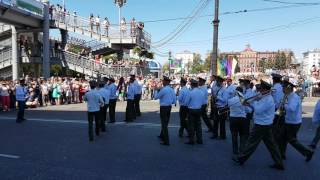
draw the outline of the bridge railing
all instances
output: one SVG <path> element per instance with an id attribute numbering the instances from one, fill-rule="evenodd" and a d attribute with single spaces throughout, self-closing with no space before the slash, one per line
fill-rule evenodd
<path id="1" fill-rule="evenodd" d="M 104 23 L 104 19 L 100 19 L 99 24 L 95 18 L 89 19 L 91 18 L 85 18 L 77 15 L 58 11 L 54 9 L 51 15 L 51 20 L 54 20 L 56 27 L 60 28 L 62 23 L 67 29 L 80 29 L 83 33 L 86 32 L 92 35 L 97 35 L 101 37 L 108 38 L 109 40 L 116 39 L 131 39 L 136 40 L 137 44 L 139 42 L 144 43 L 149 45 L 151 42 L 151 35 L 145 31 L 140 29 L 136 27 L 131 27 L 131 24 L 119 25 L 113 24 L 107 25 Z"/>
<path id="2" fill-rule="evenodd" d="M 12 62 L 11 63 L 12 59 L 12 51 L 11 49 L 7 49 L 5 50 L 1 50 L 0 53 L 0 68 L 5 67 L 11 64 Z"/>
<path id="3" fill-rule="evenodd" d="M 0 24 L 0 33 L 5 32 L 3 31 L 7 31 L 11 29 L 11 26 L 7 24 L 1 23 Z"/>
<path id="4" fill-rule="evenodd" d="M 96 61 L 97 60 L 92 59 L 76 54 L 70 52 L 64 51 L 65 61 L 72 64 L 82 68 L 85 69 L 93 71 L 96 74 L 98 74 L 110 76 L 129 76 L 131 72 L 132 73 L 141 74 L 145 74 L 148 69 L 149 68 L 145 68 L 138 66 L 134 66 L 130 65 L 130 66 L 115 65 L 111 65 Z"/>

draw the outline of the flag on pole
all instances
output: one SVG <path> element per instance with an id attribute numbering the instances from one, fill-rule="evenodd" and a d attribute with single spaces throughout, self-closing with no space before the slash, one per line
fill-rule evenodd
<path id="1" fill-rule="evenodd" d="M 233 66 L 232 62 L 232 58 L 230 57 L 228 57 L 227 61 L 226 70 L 226 74 L 228 77 L 232 77 L 232 66 L 233 68 L 232 64 Z"/>
<path id="2" fill-rule="evenodd" d="M 232 73 L 234 77 L 235 75 L 236 71 L 235 73 L 236 69 L 236 65 L 237 67 L 238 62 L 234 57 L 232 60 Z"/>

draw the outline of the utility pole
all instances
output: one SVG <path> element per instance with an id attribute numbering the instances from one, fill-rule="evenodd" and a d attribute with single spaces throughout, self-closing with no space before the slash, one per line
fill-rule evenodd
<path id="1" fill-rule="evenodd" d="M 213 23 L 213 29 L 214 27 L 213 34 L 213 49 L 212 53 L 211 70 L 211 75 L 217 75 L 217 68 L 218 50 L 218 39 L 219 21 L 219 0 L 215 0 L 215 11 L 214 13 L 215 15 Z"/>
<path id="2" fill-rule="evenodd" d="M 171 74 L 171 64 L 172 58 L 171 60 L 172 56 L 171 58 L 172 54 L 170 50 L 169 53 L 169 78 Z"/>

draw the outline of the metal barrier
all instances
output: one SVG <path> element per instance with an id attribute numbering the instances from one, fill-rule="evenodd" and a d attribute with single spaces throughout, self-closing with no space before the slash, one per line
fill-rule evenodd
<path id="1" fill-rule="evenodd" d="M 1 23 L 0 24 L 0 33 L 10 30 L 11 30 L 11 26 L 7 24 Z"/>
<path id="2" fill-rule="evenodd" d="M 65 61 L 69 64 L 69 63 L 73 65 L 77 66 L 83 69 L 84 73 L 84 70 L 88 70 L 92 71 L 92 74 L 97 74 L 109 76 L 123 76 L 125 77 L 130 75 L 130 73 L 143 74 L 147 74 L 148 72 L 148 68 L 144 68 L 139 66 L 127 66 L 113 65 L 109 65 L 104 63 L 98 62 L 92 59 L 69 52 L 65 51 L 63 53 L 65 57 Z"/>
<path id="3" fill-rule="evenodd" d="M 5 49 L 7 50 L 0 51 L 0 68 L 2 68 L 10 66 L 12 62 L 12 50 L 10 49 Z"/>
<path id="4" fill-rule="evenodd" d="M 137 66 L 129 66 L 115 65 L 111 65 L 95 61 L 95 60 L 73 53 L 66 51 L 52 51 L 50 55 L 51 58 L 58 59 L 68 68 L 68 65 L 72 65 L 80 68 L 77 68 L 78 72 L 83 73 L 90 75 L 95 75 L 118 76 L 123 76 L 125 77 L 130 75 L 130 73 L 136 73 L 134 74 L 144 75 L 149 73 L 148 68 Z M 8 67 L 12 64 L 12 49 L 7 49 L 0 52 L 0 69 Z M 29 56 L 25 53 L 23 48 L 20 53 L 20 58 L 22 58 L 22 62 L 26 63 L 35 62 L 34 58 Z M 41 60 L 41 57 L 37 57 L 37 60 Z M 41 63 L 40 61 L 37 63 Z M 90 73 L 87 72 L 90 71 Z"/>

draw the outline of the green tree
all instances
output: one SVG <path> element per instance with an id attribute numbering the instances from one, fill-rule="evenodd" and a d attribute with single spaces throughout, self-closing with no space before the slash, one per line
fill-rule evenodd
<path id="1" fill-rule="evenodd" d="M 52 65 L 51 66 L 51 74 L 55 75 L 56 76 L 61 74 L 62 72 L 62 66 L 58 64 L 54 64 Z"/>
<path id="2" fill-rule="evenodd" d="M 288 66 L 287 61 L 287 57 L 285 53 L 283 52 L 281 52 L 280 55 L 280 69 L 282 70 L 287 68 Z"/>
<path id="3" fill-rule="evenodd" d="M 293 51 L 290 51 L 287 57 L 287 66 L 289 66 L 291 64 L 294 57 L 294 55 Z"/>
<path id="4" fill-rule="evenodd" d="M 273 69 L 275 66 L 274 60 L 272 58 L 268 58 L 266 62 L 266 66 L 264 66 L 268 69 Z"/>
<path id="5" fill-rule="evenodd" d="M 169 72 L 170 68 L 169 67 L 169 63 L 164 63 L 166 64 L 163 64 L 162 68 L 163 72 Z"/>
<path id="6" fill-rule="evenodd" d="M 263 69 L 262 70 L 262 72 L 265 72 L 265 70 L 267 67 L 267 62 L 266 58 L 261 58 L 259 61 L 259 68 Z"/>
<path id="7" fill-rule="evenodd" d="M 193 61 L 191 65 L 191 73 L 194 74 L 201 72 L 205 71 L 204 70 L 204 67 L 203 62 L 201 58 L 201 55 L 197 53 L 194 53 Z"/>
<path id="8" fill-rule="evenodd" d="M 203 65 L 203 70 L 207 72 L 209 72 L 211 68 L 212 54 L 211 52 L 205 59 L 205 61 Z"/>

